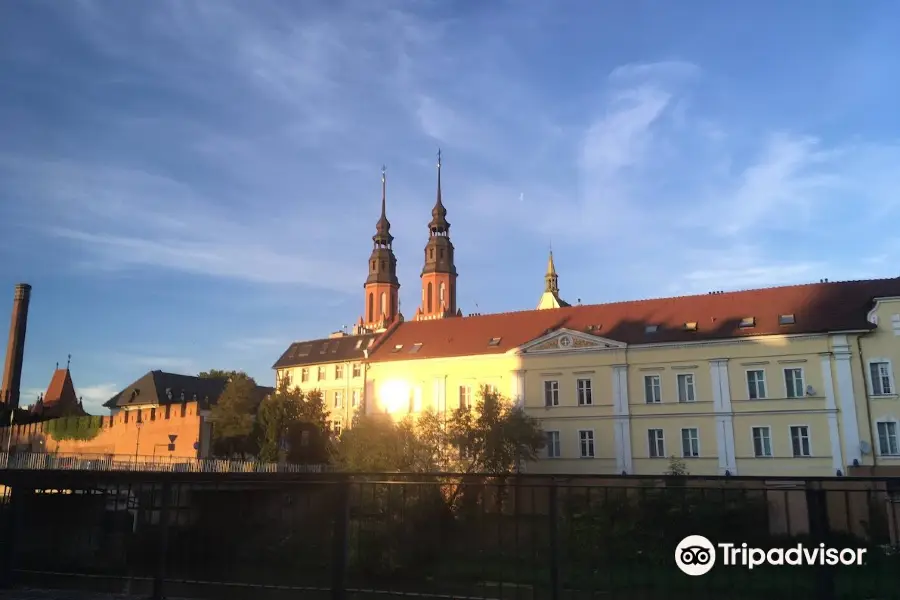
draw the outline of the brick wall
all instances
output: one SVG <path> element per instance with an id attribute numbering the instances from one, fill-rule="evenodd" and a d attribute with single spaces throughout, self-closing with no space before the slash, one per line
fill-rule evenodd
<path id="1" fill-rule="evenodd" d="M 197 458 L 199 453 L 195 446 L 196 442 L 199 448 L 206 446 L 200 442 L 202 418 L 198 413 L 197 402 L 188 402 L 183 405 L 179 403 L 168 406 L 120 411 L 115 416 L 95 417 L 102 420 L 100 431 L 92 440 L 56 440 L 50 431 L 49 422 L 13 426 L 10 446 L 21 451 L 95 455 L 132 455 L 181 458 Z M 3 427 L 0 431 L 0 443 L 5 443 L 10 429 Z M 176 435 L 174 451 L 169 451 L 170 435 Z"/>

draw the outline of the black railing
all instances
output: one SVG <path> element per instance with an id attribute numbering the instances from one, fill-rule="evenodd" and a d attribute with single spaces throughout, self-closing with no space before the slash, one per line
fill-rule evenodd
<path id="1" fill-rule="evenodd" d="M 38 584 L 132 593 L 151 597 L 258 597 L 262 590 L 328 595 L 337 599 L 389 593 L 429 597 L 523 599 L 704 597 L 757 598 L 764 596 L 806 598 L 897 598 L 900 563 L 900 505 L 891 480 L 866 478 L 796 479 L 665 477 L 588 477 L 404 475 L 154 473 L 10 470 L 0 473 L 0 582 L 6 585 Z M 716 564 L 705 576 L 687 576 L 675 564 L 676 545 L 688 535 L 702 535 L 714 542 L 761 549 L 865 549 L 862 565 L 726 566 L 720 547 Z"/>

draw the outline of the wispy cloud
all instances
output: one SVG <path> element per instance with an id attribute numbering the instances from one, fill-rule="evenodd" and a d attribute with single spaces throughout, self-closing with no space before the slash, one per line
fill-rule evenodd
<path id="1" fill-rule="evenodd" d="M 84 409 L 91 414 L 97 415 L 104 414 L 107 410 L 101 405 L 120 391 L 121 387 L 113 383 L 103 383 L 94 385 L 78 387 L 76 391 L 79 396 L 82 400 Z"/>

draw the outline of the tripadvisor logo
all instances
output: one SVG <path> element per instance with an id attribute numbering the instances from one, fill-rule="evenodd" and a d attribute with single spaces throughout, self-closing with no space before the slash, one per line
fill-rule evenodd
<path id="1" fill-rule="evenodd" d="M 680 570 L 689 576 L 698 576 L 708 573 L 715 565 L 718 558 L 723 566 L 737 566 L 749 569 L 763 565 L 783 566 L 820 565 L 818 566 L 863 565 L 866 548 L 837 548 L 827 547 L 824 543 L 809 548 L 801 544 L 784 548 L 766 549 L 751 547 L 747 544 L 723 543 L 714 544 L 704 536 L 692 535 L 683 539 L 675 548 L 675 561 Z"/>

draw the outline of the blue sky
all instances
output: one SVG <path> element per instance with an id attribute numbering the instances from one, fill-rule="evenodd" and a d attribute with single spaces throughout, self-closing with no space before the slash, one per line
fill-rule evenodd
<path id="1" fill-rule="evenodd" d="M 900 211 L 900 113 L 897 109 L 900 4 L 888 1 L 620 2 L 530 0 L 288 1 L 245 2 L 20 0 L 0 3 L 0 313 L 8 316 L 15 282 L 34 285 L 25 362 L 23 403 L 30 403 L 70 352 L 75 385 L 91 408 L 151 368 L 190 373 L 209 368 L 240 368 L 271 384 L 271 365 L 291 340 L 322 336 L 356 320 L 363 310 L 362 286 L 379 206 L 381 164 L 387 164 L 389 213 L 399 262 L 402 310 L 410 317 L 419 296 L 418 278 L 435 189 L 435 153 L 444 149 L 444 197 L 457 254 L 460 304 L 467 313 L 533 308 L 539 298 L 548 247 L 552 242 L 564 298 L 588 303 L 836 279 L 897 275 L 900 246 L 891 226 Z"/>

